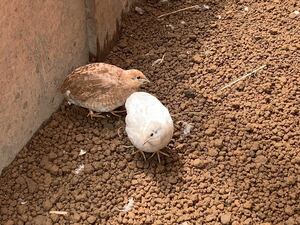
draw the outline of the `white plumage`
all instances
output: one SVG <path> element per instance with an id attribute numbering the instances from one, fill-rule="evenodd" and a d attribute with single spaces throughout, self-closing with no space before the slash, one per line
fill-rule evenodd
<path id="1" fill-rule="evenodd" d="M 125 105 L 127 113 L 126 120 L 126 132 L 130 140 L 135 147 L 144 152 L 157 153 L 159 158 L 159 151 L 163 148 L 167 146 L 171 139 L 173 135 L 174 128 L 172 119 L 167 108 L 155 97 L 150 94 L 143 92 L 135 92 L 127 99 Z M 161 152 L 162 154 L 167 155 L 167 154 Z"/>

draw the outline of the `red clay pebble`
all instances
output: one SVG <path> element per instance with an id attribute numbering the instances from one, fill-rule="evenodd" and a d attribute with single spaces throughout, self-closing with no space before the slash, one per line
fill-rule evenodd
<path id="1" fill-rule="evenodd" d="M 13 220 L 8 220 L 8 221 L 3 224 L 5 225 L 15 225 L 15 224 Z"/>
<path id="2" fill-rule="evenodd" d="M 48 211 L 52 208 L 53 204 L 53 203 L 50 199 L 47 199 L 43 202 L 43 206 L 46 211 Z"/>
<path id="3" fill-rule="evenodd" d="M 225 213 L 220 216 L 220 220 L 222 224 L 230 224 L 231 218 L 231 213 Z"/>
<path id="4" fill-rule="evenodd" d="M 52 219 L 50 219 L 45 216 L 42 216 L 40 215 L 36 217 L 33 219 L 33 224 L 35 225 L 39 225 L 43 224 L 44 225 L 51 225 L 53 224 L 51 220 Z"/>
<path id="5" fill-rule="evenodd" d="M 201 169 L 206 167 L 209 163 L 210 161 L 208 160 L 196 159 L 191 162 L 192 166 L 196 167 Z"/>
<path id="6" fill-rule="evenodd" d="M 90 224 L 94 224 L 96 222 L 97 218 L 94 216 L 89 216 L 87 219 L 88 223 Z"/>
<path id="7" fill-rule="evenodd" d="M 77 213 L 74 213 L 72 217 L 72 221 L 77 222 L 79 222 L 81 220 L 81 216 Z"/>

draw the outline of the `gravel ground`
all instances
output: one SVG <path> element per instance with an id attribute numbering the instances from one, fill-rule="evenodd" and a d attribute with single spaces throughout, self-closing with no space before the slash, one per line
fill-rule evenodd
<path id="1" fill-rule="evenodd" d="M 0 224 L 9 225 L 33 224 L 37 225 L 92 224 L 199 224 L 218 225 L 222 224 L 243 225 L 257 224 L 264 225 L 300 225 L 300 118 L 300 16 L 295 10 L 300 11 L 300 2 L 296 0 L 275 0 L 179 1 L 160 3 L 153 1 L 140 1 L 138 5 L 145 12 L 141 15 L 133 10 L 125 20 L 120 40 L 107 58 L 107 62 L 126 68 L 136 68 L 142 70 L 153 82 L 144 89 L 159 98 L 171 111 L 175 124 L 175 133 L 167 151 L 172 157 L 162 159 L 161 166 L 154 157 L 145 163 L 139 154 L 132 154 L 132 150 L 123 146 L 131 144 L 124 133 L 120 138 L 117 133 L 119 127 L 124 127 L 124 117 L 91 120 L 86 118 L 87 110 L 64 104 L 39 131 L 3 172 L 0 178 Z M 267 65 L 256 74 L 224 90 L 219 90 L 231 81 L 262 66 Z M 190 6 L 198 3 L 202 9 L 192 9 L 159 19 L 155 18 L 164 13 Z M 53 211 L 66 211 L 67 215 L 49 214 Z M 151 65 L 165 54 L 163 63 Z M 87 153 L 79 155 L 81 149 Z"/>

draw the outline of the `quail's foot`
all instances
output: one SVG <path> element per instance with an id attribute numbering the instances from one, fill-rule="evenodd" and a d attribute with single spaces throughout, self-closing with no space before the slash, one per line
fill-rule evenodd
<path id="1" fill-rule="evenodd" d="M 142 154 L 144 161 L 147 161 L 147 159 L 143 151 L 139 150 L 135 151 L 132 153 L 135 154 L 138 152 Z"/>
<path id="2" fill-rule="evenodd" d="M 120 139 L 121 137 L 122 139 L 122 132 L 124 135 L 125 131 L 124 133 L 125 130 L 124 127 L 119 127 L 117 132 Z M 123 133 L 122 131 L 123 128 Z M 132 147 L 133 147 L 133 146 L 132 145 Z"/>
<path id="3" fill-rule="evenodd" d="M 170 155 L 161 151 L 156 151 L 158 152 L 154 152 L 149 159 L 151 158 L 156 154 L 158 159 L 159 165 L 161 163 L 160 156 L 160 154 L 164 155 L 168 157 L 170 157 Z"/>
<path id="4" fill-rule="evenodd" d="M 107 118 L 104 116 L 100 114 L 102 113 L 95 113 L 91 110 L 89 110 L 89 112 L 87 116 L 87 117 L 91 117 L 91 119 L 96 118 Z"/>
<path id="5" fill-rule="evenodd" d="M 134 150 L 135 147 L 133 145 L 125 146 L 127 145 L 122 145 L 122 147 L 127 148 L 133 148 L 133 150 L 132 154 L 136 154 L 137 152 L 141 153 L 144 159 L 145 162 L 147 160 L 145 155 L 143 151 L 139 150 L 135 151 Z"/>
<path id="6" fill-rule="evenodd" d="M 110 112 L 111 114 L 117 117 L 121 117 L 121 115 L 118 115 L 123 113 L 127 111 L 126 110 L 122 110 L 120 111 L 114 111 Z"/>

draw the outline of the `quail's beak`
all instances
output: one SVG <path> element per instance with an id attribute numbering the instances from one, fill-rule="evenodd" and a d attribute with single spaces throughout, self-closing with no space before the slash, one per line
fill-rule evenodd
<path id="1" fill-rule="evenodd" d="M 150 137 L 148 138 L 147 138 L 143 144 L 144 145 L 152 138 Z"/>
<path id="2" fill-rule="evenodd" d="M 151 82 L 148 78 L 144 77 L 146 78 L 143 78 L 143 82 L 147 83 L 151 83 Z"/>

